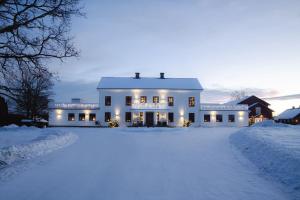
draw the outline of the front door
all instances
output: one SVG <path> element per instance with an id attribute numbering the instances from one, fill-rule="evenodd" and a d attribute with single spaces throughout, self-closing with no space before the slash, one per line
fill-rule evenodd
<path id="1" fill-rule="evenodd" d="M 146 112 L 146 126 L 150 127 L 154 125 L 154 113 L 152 112 Z"/>

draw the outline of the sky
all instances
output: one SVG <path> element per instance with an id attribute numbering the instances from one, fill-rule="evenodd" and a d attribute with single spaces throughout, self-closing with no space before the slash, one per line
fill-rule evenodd
<path id="1" fill-rule="evenodd" d="M 255 95 L 268 99 L 276 113 L 293 106 L 300 106 L 300 0 L 294 0 L 162 0 L 91 0 L 83 2 L 86 18 L 74 18 L 71 33 L 74 37 L 74 42 L 82 54 L 79 58 L 69 59 L 61 63 L 51 63 L 51 70 L 57 72 L 60 77 L 54 88 L 56 101 L 67 101 L 76 96 L 90 102 L 97 102 L 98 94 L 96 90 L 97 83 L 102 76 L 133 76 L 135 72 L 140 72 L 142 76 L 159 76 L 159 72 L 165 72 L 166 77 L 189 77 L 198 78 L 205 89 L 202 96 L 204 102 L 221 103 L 230 100 L 230 93 L 235 90 L 246 90 L 248 95 Z"/>

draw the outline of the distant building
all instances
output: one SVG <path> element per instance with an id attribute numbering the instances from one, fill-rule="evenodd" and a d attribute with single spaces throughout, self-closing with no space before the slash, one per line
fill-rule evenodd
<path id="1" fill-rule="evenodd" d="M 248 96 L 238 100 L 231 101 L 225 104 L 234 105 L 244 104 L 248 105 L 249 109 L 249 120 L 250 124 L 251 124 L 263 121 L 267 119 L 273 119 L 273 110 L 269 108 L 270 104 L 267 102 L 253 95 L 252 96 Z"/>
<path id="2" fill-rule="evenodd" d="M 73 99 L 71 103 L 62 103 L 52 102 L 49 106 L 49 126 L 107 126 L 112 122 L 118 121 L 120 126 L 184 126 L 189 123 L 195 126 L 248 126 L 248 105 L 202 104 L 202 99 L 200 99 L 200 94 L 203 89 L 197 78 L 166 78 L 162 72 L 159 77 L 140 77 L 140 73 L 136 73 L 134 77 L 102 77 L 97 88 L 99 95 L 99 99 L 98 103 L 85 103 L 77 99 Z"/>
<path id="3" fill-rule="evenodd" d="M 276 117 L 275 118 L 276 122 L 290 124 L 294 125 L 299 124 L 300 124 L 300 107 L 298 108 L 294 108 L 294 107 L 290 109 L 288 109 L 286 110 Z"/>

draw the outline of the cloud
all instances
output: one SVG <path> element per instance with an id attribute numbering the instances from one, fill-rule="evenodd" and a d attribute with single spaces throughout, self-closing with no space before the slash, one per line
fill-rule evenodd
<path id="1" fill-rule="evenodd" d="M 295 94 L 291 95 L 279 96 L 264 98 L 266 100 L 287 100 L 300 99 L 300 94 Z"/>

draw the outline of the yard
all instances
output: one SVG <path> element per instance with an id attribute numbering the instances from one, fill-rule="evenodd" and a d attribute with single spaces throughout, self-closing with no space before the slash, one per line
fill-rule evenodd
<path id="1" fill-rule="evenodd" d="M 13 128 L 9 129 L 1 128 L 0 133 L 0 145 L 3 161 L 3 152 L 8 150 L 3 143 L 16 146 L 9 150 L 14 151 L 4 158 L 10 160 L 9 164 L 0 170 L 0 193 L 1 199 L 9 200 L 14 199 L 19 200 L 23 199 L 34 200 L 60 199 L 67 200 L 88 199 L 119 200 L 166 199 L 173 200 L 177 199 L 200 200 L 226 199 L 231 200 L 261 200 L 270 199 L 275 200 L 290 199 L 292 198 L 280 184 L 265 177 L 256 165 L 252 164 L 240 151 L 231 144 L 230 136 L 241 129 L 234 128 L 126 128 L 107 129 L 91 128 L 49 128 L 44 130 L 28 128 Z M 26 157 L 22 149 L 27 149 L 31 156 Z M 33 142 L 33 147 L 39 146 L 36 151 L 29 151 Z M 19 139 L 7 139 L 9 132 L 14 133 L 10 137 Z M 50 137 L 54 131 L 56 137 Z"/>

